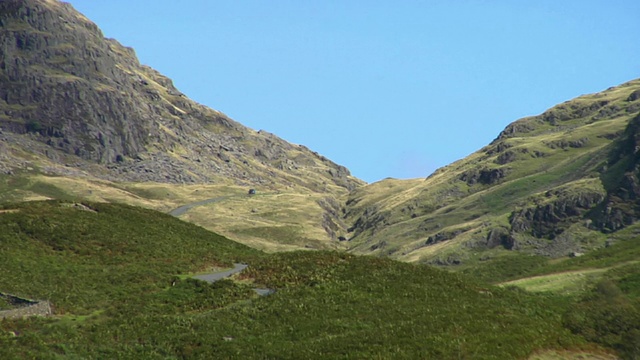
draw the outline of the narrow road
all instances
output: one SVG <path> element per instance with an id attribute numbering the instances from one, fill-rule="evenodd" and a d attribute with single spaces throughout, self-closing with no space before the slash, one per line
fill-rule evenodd
<path id="1" fill-rule="evenodd" d="M 228 277 L 244 270 L 249 265 L 245 264 L 235 263 L 233 269 L 219 272 L 197 275 L 193 276 L 193 278 L 211 283 Z M 194 207 L 195 207 L 218 202 L 233 196 L 222 196 L 184 205 L 170 211 L 168 214 L 177 217 L 182 215 Z M 253 290 L 261 296 L 273 294 L 276 290 L 265 288 L 254 288 Z"/>
<path id="2" fill-rule="evenodd" d="M 211 283 L 213 283 L 217 281 L 228 277 L 232 275 L 240 272 L 249 266 L 245 264 L 235 263 L 233 269 L 224 271 L 207 274 L 204 274 L 193 276 L 193 278 Z M 275 293 L 275 289 L 263 288 L 252 288 L 256 293 L 261 296 L 266 296 Z"/>
<path id="3" fill-rule="evenodd" d="M 225 271 L 207 274 L 193 276 L 193 278 L 205 281 L 211 283 L 215 282 L 222 279 L 226 278 L 236 273 L 238 273 L 248 267 L 249 265 L 236 263 L 233 269 Z"/>
<path id="4" fill-rule="evenodd" d="M 221 201 L 229 197 L 230 196 L 220 196 L 222 197 L 218 197 L 200 201 L 184 205 L 170 211 L 168 214 L 177 217 L 182 215 L 194 207 L 200 206 Z"/>

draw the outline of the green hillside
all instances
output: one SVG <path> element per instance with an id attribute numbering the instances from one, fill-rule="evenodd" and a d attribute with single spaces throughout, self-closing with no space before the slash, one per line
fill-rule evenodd
<path id="1" fill-rule="evenodd" d="M 640 79 L 595 94 L 585 95 L 552 108 L 540 115 L 519 120 L 511 124 L 490 144 L 465 158 L 438 170 L 427 178 L 406 181 L 389 179 L 354 190 L 347 201 L 346 222 L 350 224 L 351 252 L 387 256 L 408 261 L 421 261 L 441 265 L 456 265 L 498 258 L 513 250 L 553 257 L 560 257 L 585 252 L 603 245 L 607 238 L 604 233 L 617 230 L 634 222 L 637 216 L 631 189 L 637 178 L 635 153 L 640 107 Z M 603 216 L 607 208 L 615 209 L 613 213 Z"/>
<path id="2" fill-rule="evenodd" d="M 81 204 L 52 201 L 5 205 L 0 212 L 0 291 L 53 302 L 54 317 L 0 321 L 0 357 L 4 359 L 35 358 L 459 358 L 523 358 L 557 349 L 574 353 L 607 353 L 569 330 L 563 319 L 574 299 L 547 293 L 531 294 L 513 287 L 497 288 L 467 276 L 454 274 L 426 266 L 332 252 L 295 252 L 266 255 L 160 213 L 122 205 L 89 203 Z M 191 279 L 188 274 L 229 266 L 234 262 L 247 262 L 251 266 L 233 280 L 224 280 L 211 285 Z M 250 289 L 257 286 L 275 289 L 276 293 L 262 298 Z"/>
<path id="3" fill-rule="evenodd" d="M 81 315 L 126 303 L 139 294 L 159 291 L 167 287 L 175 276 L 212 268 L 227 267 L 236 262 L 261 254 L 257 251 L 161 213 L 123 205 L 96 203 L 85 204 L 50 201 L 3 205 L 0 209 L 0 265 L 3 274 L 0 278 L 0 291 L 38 299 L 50 299 L 55 305 L 57 313 Z"/>

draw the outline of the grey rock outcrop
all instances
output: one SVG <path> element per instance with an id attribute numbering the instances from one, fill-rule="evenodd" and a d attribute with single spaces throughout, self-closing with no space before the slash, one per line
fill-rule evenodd
<path id="1" fill-rule="evenodd" d="M 613 232 L 632 224 L 640 219 L 640 114 L 630 122 L 621 138 L 617 140 L 616 147 L 611 151 L 608 163 L 608 169 L 601 176 L 607 190 L 607 196 L 592 216 L 594 226 L 605 232 Z"/>
<path id="2" fill-rule="evenodd" d="M 552 199 L 541 204 L 528 207 L 512 212 L 510 219 L 511 231 L 518 233 L 526 232 L 536 237 L 540 238 L 544 237 L 553 239 L 557 235 L 563 232 L 566 227 L 575 222 L 583 218 L 590 210 L 594 208 L 605 198 L 605 194 L 600 192 L 588 192 L 574 193 L 562 190 L 557 190 L 553 191 L 549 191 L 544 195 Z"/>
<path id="3" fill-rule="evenodd" d="M 16 319 L 34 316 L 48 316 L 52 314 L 51 305 L 49 301 L 36 301 L 23 298 L 13 295 L 4 293 L 0 293 L 0 297 L 7 302 L 14 304 L 14 309 L 0 311 L 0 319 Z"/>

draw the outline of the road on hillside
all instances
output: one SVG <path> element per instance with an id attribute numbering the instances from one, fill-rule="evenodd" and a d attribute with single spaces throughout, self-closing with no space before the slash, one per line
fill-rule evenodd
<path id="1" fill-rule="evenodd" d="M 220 196 L 222 197 L 218 197 L 200 201 L 184 205 L 170 211 L 168 214 L 177 217 L 182 215 L 194 207 L 200 206 L 208 204 L 215 203 L 221 201 L 230 197 L 231 196 Z"/>
<path id="2" fill-rule="evenodd" d="M 245 264 L 235 263 L 233 269 L 224 271 L 207 274 L 203 274 L 194 276 L 192 277 L 196 279 L 205 281 L 209 283 L 213 283 L 219 280 L 221 280 L 242 271 L 249 266 Z M 275 293 L 275 289 L 263 288 L 252 288 L 256 293 L 261 296 L 266 296 Z"/>
<path id="3" fill-rule="evenodd" d="M 233 269 L 219 272 L 197 275 L 193 276 L 193 278 L 211 283 L 212 283 L 225 278 L 242 271 L 249 266 L 246 264 L 235 263 Z M 205 200 L 184 205 L 175 209 L 170 211 L 168 214 L 176 217 L 180 216 L 190 210 L 191 208 L 221 201 L 233 196 L 222 196 Z M 254 288 L 253 290 L 261 296 L 273 294 L 276 290 L 265 288 Z"/>
<path id="4" fill-rule="evenodd" d="M 232 275 L 240 272 L 249 266 L 245 264 L 235 263 L 233 269 L 209 274 L 204 274 L 193 276 L 193 278 L 205 281 L 211 283 L 215 282 L 222 279 L 226 278 Z"/>

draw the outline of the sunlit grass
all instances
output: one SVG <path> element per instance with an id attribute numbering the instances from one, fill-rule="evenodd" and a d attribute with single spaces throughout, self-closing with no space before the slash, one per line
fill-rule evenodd
<path id="1" fill-rule="evenodd" d="M 608 269 L 590 269 L 571 271 L 531 277 L 505 282 L 500 284 L 502 286 L 515 286 L 528 291 L 537 292 L 552 292 L 562 294 L 577 294 L 582 292 L 597 281 Z"/>

